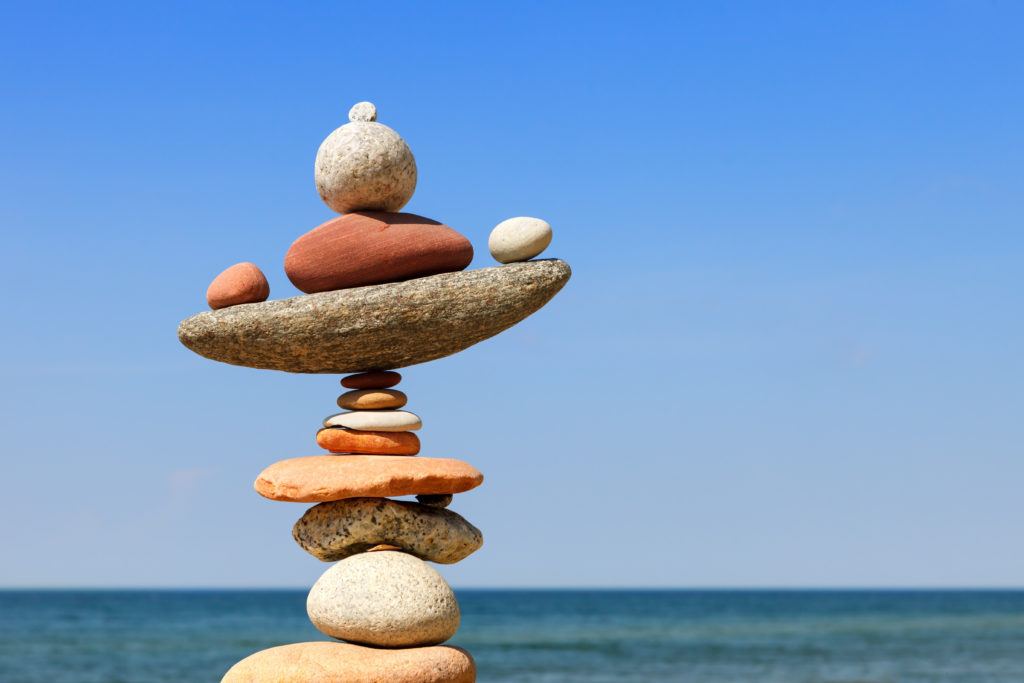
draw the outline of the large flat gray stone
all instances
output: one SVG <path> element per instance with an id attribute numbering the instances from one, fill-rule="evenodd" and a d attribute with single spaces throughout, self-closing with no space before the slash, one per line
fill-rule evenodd
<path id="1" fill-rule="evenodd" d="M 312 294 L 286 299 L 234 306 L 193 316 L 179 324 L 178 337 L 185 346 L 206 358 L 236 365 L 293 372 L 342 374 L 405 367 L 451 355 L 511 327 L 545 305 L 567 282 L 572 272 L 565 261 L 546 259 L 414 279 L 409 281 Z"/>

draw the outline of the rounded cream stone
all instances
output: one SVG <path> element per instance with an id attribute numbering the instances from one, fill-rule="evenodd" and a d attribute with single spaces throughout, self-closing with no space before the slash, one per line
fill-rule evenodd
<path id="1" fill-rule="evenodd" d="M 422 426 L 421 418 L 410 412 L 399 410 L 359 410 L 351 412 L 345 412 L 329 416 L 323 422 L 324 428 L 335 427 L 342 427 L 355 430 L 368 431 L 381 431 L 390 432 L 419 430 Z"/>
<path id="2" fill-rule="evenodd" d="M 307 598 L 307 613 L 314 626 L 328 636 L 359 644 L 386 647 L 409 647 L 438 644 L 447 640 L 457 631 L 460 621 L 460 612 L 454 593 L 438 572 L 421 560 L 402 552 L 389 551 L 357 554 L 338 562 L 324 573 L 313 586 Z"/>
<path id="3" fill-rule="evenodd" d="M 391 128 L 376 122 L 376 109 L 372 103 L 362 102 L 353 106 L 349 114 L 351 121 L 332 132 L 320 145 L 315 160 L 315 182 L 321 198 L 332 209 L 340 213 L 364 210 L 396 212 L 409 201 L 415 190 L 417 179 L 417 167 L 411 150 L 402 138 Z"/>
<path id="4" fill-rule="evenodd" d="M 552 241 L 552 228 L 547 222 L 537 218 L 527 217 L 514 217 L 499 223 L 492 231 L 489 237 L 488 246 L 493 258 L 502 263 L 510 263 L 528 260 L 541 254 Z"/>
<path id="5" fill-rule="evenodd" d="M 377 113 L 375 105 L 370 102 L 364 101 L 353 105 L 349 112 L 349 120 L 353 122 L 358 121 L 372 122 L 376 121 Z"/>

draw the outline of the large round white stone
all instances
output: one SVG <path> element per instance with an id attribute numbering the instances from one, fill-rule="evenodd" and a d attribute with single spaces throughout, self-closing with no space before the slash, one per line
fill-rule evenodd
<path id="1" fill-rule="evenodd" d="M 314 626 L 329 636 L 359 644 L 387 647 L 411 647 L 439 644 L 454 635 L 460 623 L 460 611 L 453 592 L 438 572 L 421 560 L 399 551 L 385 551 L 358 554 L 338 562 L 320 577 L 307 596 L 307 612 Z"/>
<path id="2" fill-rule="evenodd" d="M 320 196 L 329 207 L 340 213 L 364 210 L 397 212 L 409 201 L 415 190 L 417 179 L 417 167 L 411 150 L 402 138 L 392 129 L 375 121 L 376 110 L 371 103 L 363 102 L 353 107 L 350 113 L 351 122 L 336 129 L 322 143 L 316 155 L 315 168 L 315 181 Z"/>

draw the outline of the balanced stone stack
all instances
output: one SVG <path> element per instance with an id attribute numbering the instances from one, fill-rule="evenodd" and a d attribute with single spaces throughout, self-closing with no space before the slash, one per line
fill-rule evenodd
<path id="1" fill-rule="evenodd" d="M 264 469 L 255 480 L 255 491 L 271 500 L 313 504 L 292 527 L 294 540 L 314 557 L 333 564 L 312 587 L 307 600 L 308 617 L 331 641 L 288 644 L 257 652 L 232 666 L 222 681 L 298 683 L 468 683 L 476 679 L 475 663 L 467 651 L 444 644 L 459 628 L 460 609 L 451 588 L 429 563 L 450 564 L 463 560 L 482 546 L 482 532 L 450 508 L 454 496 L 481 485 L 482 473 L 458 459 L 419 456 L 421 419 L 407 409 L 398 369 L 451 355 L 509 328 L 546 304 L 570 279 L 569 265 L 557 259 L 534 260 L 551 242 L 551 226 L 538 218 L 518 217 L 501 222 L 490 234 L 489 249 L 501 266 L 461 272 L 473 261 L 473 246 L 463 235 L 437 221 L 398 211 L 412 198 L 418 171 L 409 147 L 395 131 L 376 122 L 376 108 L 366 101 L 351 108 L 350 122 L 334 131 L 320 146 L 315 163 L 315 183 L 326 205 L 342 214 L 298 238 L 285 256 L 285 273 L 304 296 L 269 302 L 269 285 L 260 268 L 249 262 L 238 263 L 217 276 L 206 291 L 211 310 L 181 322 L 178 337 L 191 350 L 210 359 L 248 367 L 304 373 L 343 374 L 340 412 L 325 418 L 315 440 L 327 453 L 281 460 Z"/>
<path id="2" fill-rule="evenodd" d="M 339 396 L 337 403 L 339 407 L 349 411 L 330 416 L 323 421 L 323 428 L 316 433 L 317 444 L 333 453 L 344 454 L 402 455 L 417 455 L 420 450 L 420 442 L 414 431 L 422 426 L 420 418 L 414 414 L 400 409 L 407 403 L 407 396 L 401 391 L 392 388 L 402 380 L 400 374 L 392 371 L 380 371 L 355 375 L 342 379 L 342 386 L 351 390 Z"/>

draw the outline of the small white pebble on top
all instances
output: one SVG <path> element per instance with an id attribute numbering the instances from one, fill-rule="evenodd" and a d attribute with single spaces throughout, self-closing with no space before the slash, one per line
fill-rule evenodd
<path id="1" fill-rule="evenodd" d="M 377 121 L 377 113 L 375 105 L 367 100 L 353 105 L 348 114 L 350 122 L 362 121 L 367 122 Z"/>

